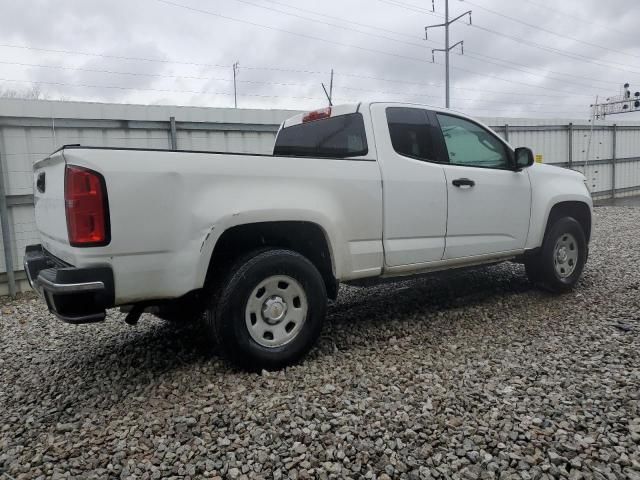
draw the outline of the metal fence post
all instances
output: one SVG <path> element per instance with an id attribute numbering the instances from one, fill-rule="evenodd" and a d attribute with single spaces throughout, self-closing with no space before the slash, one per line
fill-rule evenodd
<path id="1" fill-rule="evenodd" d="M 616 189 L 616 171 L 617 149 L 617 124 L 614 124 L 612 130 L 612 166 L 611 189 L 611 197 L 615 199 Z"/>
<path id="2" fill-rule="evenodd" d="M 7 199 L 4 180 L 4 171 L 3 158 L 0 152 L 0 224 L 2 231 L 2 243 L 4 252 L 5 264 L 10 296 L 15 298 L 16 292 L 16 286 L 13 261 L 13 251 L 11 239 L 8 212 Z"/>
<path id="3" fill-rule="evenodd" d="M 505 142 L 509 142 L 509 124 L 505 124 L 504 127 Z"/>
<path id="4" fill-rule="evenodd" d="M 177 137 L 176 124 L 175 117 L 171 116 L 170 119 L 170 137 L 171 149 L 173 150 L 177 150 Z"/>
<path id="5" fill-rule="evenodd" d="M 573 124 L 571 121 L 568 125 L 568 168 L 572 168 L 573 158 Z"/>

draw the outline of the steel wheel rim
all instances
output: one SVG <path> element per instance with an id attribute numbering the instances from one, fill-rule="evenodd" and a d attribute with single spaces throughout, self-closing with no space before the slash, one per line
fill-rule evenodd
<path id="1" fill-rule="evenodd" d="M 557 275 L 561 278 L 566 278 L 572 275 L 577 265 L 579 255 L 578 244 L 574 236 L 569 233 L 563 233 L 558 239 L 554 247 L 553 256 L 554 268 Z"/>
<path id="2" fill-rule="evenodd" d="M 274 348 L 282 346 L 294 340 L 302 329 L 307 318 L 308 304 L 306 293 L 298 281 L 289 276 L 283 275 L 275 275 L 262 280 L 252 291 L 247 302 L 245 312 L 245 322 L 249 333 L 253 340 L 260 345 L 269 348 Z"/>

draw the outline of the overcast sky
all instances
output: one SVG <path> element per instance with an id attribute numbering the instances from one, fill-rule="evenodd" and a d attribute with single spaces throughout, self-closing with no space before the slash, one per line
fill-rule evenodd
<path id="1" fill-rule="evenodd" d="M 385 100 L 444 105 L 444 56 L 436 51 L 434 65 L 431 49 L 443 47 L 443 29 L 433 29 L 425 41 L 424 26 L 443 22 L 444 0 L 435 0 L 435 14 L 429 0 L 0 0 L 0 90 L 28 90 L 36 84 L 47 98 L 109 102 L 169 104 L 233 107 L 232 64 L 238 60 L 238 107 L 309 109 L 326 105 L 321 81 L 328 85 L 332 67 L 335 71 L 334 102 Z M 640 89 L 640 29 L 637 24 L 640 8 L 638 0 L 450 0 L 451 17 L 473 9 L 473 26 L 466 25 L 466 18 L 451 27 L 451 44 L 464 39 L 464 56 L 452 51 L 452 107 L 472 115 L 587 118 L 594 99 L 619 95 L 622 83 L 630 82 L 632 93 Z M 639 120 L 640 112 L 610 119 Z"/>

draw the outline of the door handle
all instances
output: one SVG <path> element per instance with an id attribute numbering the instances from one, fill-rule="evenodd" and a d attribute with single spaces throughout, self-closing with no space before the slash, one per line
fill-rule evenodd
<path id="1" fill-rule="evenodd" d="M 471 187 L 475 186 L 475 181 L 472 180 L 467 178 L 460 178 L 452 181 L 452 184 L 457 187 L 461 187 L 466 186 Z"/>

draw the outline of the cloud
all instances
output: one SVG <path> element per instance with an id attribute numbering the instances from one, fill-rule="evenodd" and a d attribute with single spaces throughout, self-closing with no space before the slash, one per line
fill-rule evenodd
<path id="1" fill-rule="evenodd" d="M 326 104 L 320 82 L 328 83 L 330 69 L 335 69 L 335 97 L 337 101 L 380 100 L 406 101 L 443 105 L 444 73 L 442 53 L 436 53 L 436 64 L 431 64 L 431 49 L 443 45 L 442 31 L 431 31 L 428 42 L 423 39 L 424 27 L 443 20 L 426 12 L 430 3 L 413 0 L 309 0 L 301 3 L 288 0 L 170 0 L 188 9 L 157 0 L 124 1 L 24 0 L 20 2 L 0 1 L 0 44 L 23 45 L 68 53 L 0 47 L 0 78 L 38 82 L 48 96 L 90 100 L 141 103 L 169 103 L 210 106 L 231 106 L 233 102 L 232 63 L 239 61 L 239 105 L 244 107 L 309 109 Z M 466 55 L 452 54 L 452 105 L 459 110 L 484 116 L 586 117 L 596 94 L 611 97 L 627 81 L 640 86 L 640 42 L 627 2 L 611 0 L 604 10 L 599 0 L 573 0 L 556 4 L 545 0 L 524 0 L 515 3 L 496 0 L 451 1 L 452 16 L 472 8 L 474 27 L 458 23 L 451 28 L 452 43 L 464 39 Z M 443 0 L 435 0 L 437 11 L 443 11 Z M 533 26 L 527 26 L 503 16 L 512 17 Z M 79 55 L 80 51 L 104 56 Z M 14 65 L 18 63 L 44 66 Z"/>

